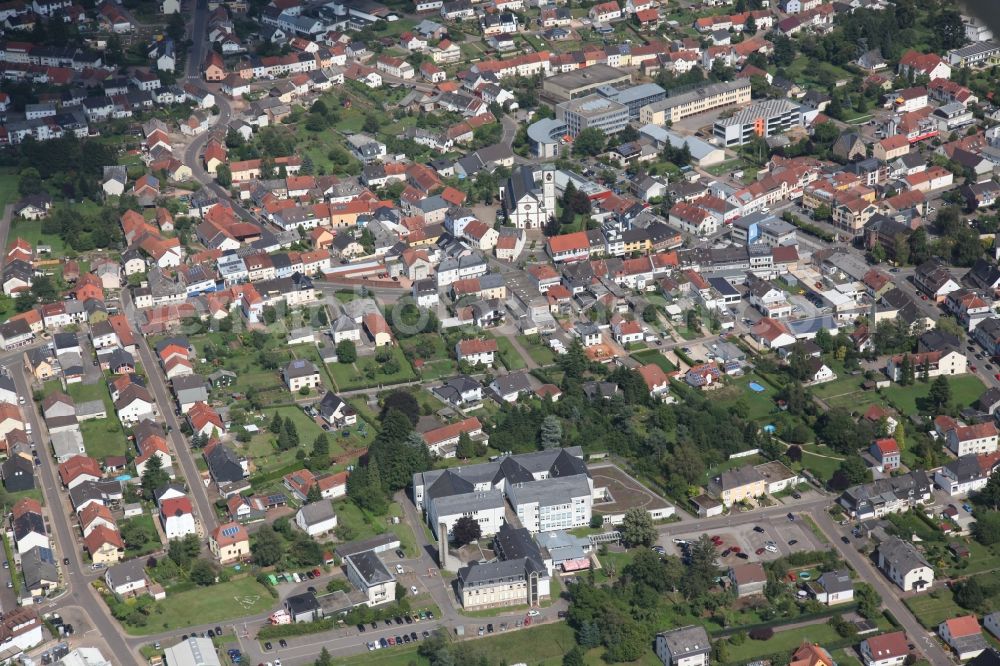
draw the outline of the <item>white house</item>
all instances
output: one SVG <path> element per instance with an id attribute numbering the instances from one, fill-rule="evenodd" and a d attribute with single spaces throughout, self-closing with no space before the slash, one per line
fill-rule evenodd
<path id="1" fill-rule="evenodd" d="M 374 551 L 369 550 L 359 553 L 351 554 L 344 558 L 344 563 L 348 579 L 356 588 L 364 593 L 366 598 L 366 605 L 374 606 L 395 601 L 395 593 L 396 579 L 386 568 Z"/>
<path id="2" fill-rule="evenodd" d="M 459 362 L 464 361 L 472 365 L 482 365 L 488 367 L 493 367 L 495 355 L 498 351 L 498 345 L 496 339 L 483 339 L 461 340 L 456 345 L 456 357 Z"/>
<path id="3" fill-rule="evenodd" d="M 818 602 L 830 606 L 852 601 L 854 597 L 854 586 L 849 571 L 846 569 L 824 572 L 815 582 L 810 584 L 810 590 Z"/>
<path id="4" fill-rule="evenodd" d="M 929 563 L 913 544 L 903 541 L 896 537 L 891 537 L 878 546 L 878 563 L 879 567 L 887 577 L 904 591 L 922 591 L 930 589 L 934 580 L 934 571 Z"/>
<path id="5" fill-rule="evenodd" d="M 337 527 L 337 517 L 329 500 L 322 500 L 317 502 L 303 505 L 298 511 L 295 516 L 296 525 L 310 536 L 314 537 L 332 532 Z"/>
<path id="6" fill-rule="evenodd" d="M 987 643 L 982 633 L 978 619 L 975 615 L 971 614 L 945 620 L 938 626 L 938 633 L 942 640 L 951 647 L 958 659 L 963 661 L 975 658 L 988 647 Z"/>
<path id="7" fill-rule="evenodd" d="M 901 666 L 909 653 L 909 647 L 906 635 L 902 630 L 870 637 L 863 641 L 860 647 L 861 656 L 866 666 Z"/>
<path id="8" fill-rule="evenodd" d="M 658 633 L 655 642 L 655 651 L 664 666 L 708 666 L 711 649 L 711 643 L 707 633 L 703 626 L 692 625 Z"/>
<path id="9" fill-rule="evenodd" d="M 190 534 L 197 534 L 191 501 L 187 496 L 160 499 L 160 516 L 164 532 L 168 539 L 178 539 Z"/>

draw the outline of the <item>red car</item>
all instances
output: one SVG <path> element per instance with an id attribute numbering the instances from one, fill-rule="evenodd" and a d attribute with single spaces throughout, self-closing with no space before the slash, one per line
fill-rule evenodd
<path id="1" fill-rule="evenodd" d="M 740 553 L 742 552 L 740 547 L 735 545 L 731 547 L 732 552 L 735 553 Z"/>
<path id="2" fill-rule="evenodd" d="M 525 618 L 524 622 L 524 626 L 527 627 L 531 625 L 531 617 L 529 616 Z"/>
<path id="3" fill-rule="evenodd" d="M 390 646 L 394 646 L 395 644 L 395 639 L 392 637 L 387 637 L 387 641 Z"/>
<path id="4" fill-rule="evenodd" d="M 710 537 L 710 538 L 712 542 L 717 544 L 722 542 L 722 538 L 718 535 L 714 535 Z"/>
<path id="5" fill-rule="evenodd" d="M 321 576 L 322 573 L 320 569 L 316 568 L 313 571 L 314 576 L 318 577 Z"/>
<path id="6" fill-rule="evenodd" d="M 755 552 L 755 554 L 759 556 L 765 553 L 765 549 L 762 547 L 760 548 L 758 548 Z"/>

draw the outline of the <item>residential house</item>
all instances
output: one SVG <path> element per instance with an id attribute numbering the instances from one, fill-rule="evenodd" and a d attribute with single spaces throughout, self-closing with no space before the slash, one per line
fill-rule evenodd
<path id="1" fill-rule="evenodd" d="M 954 652 L 959 661 L 964 661 L 975 658 L 989 646 L 983 634 L 978 619 L 975 615 L 971 614 L 944 620 L 938 627 L 938 635 Z"/>
<path id="2" fill-rule="evenodd" d="M 312 538 L 332 532 L 337 526 L 337 518 L 331 502 L 327 499 L 302 505 L 295 515 L 295 523 Z"/>
<path id="3" fill-rule="evenodd" d="M 758 563 L 749 563 L 732 566 L 729 570 L 728 577 L 739 598 L 763 594 L 764 588 L 767 583 L 767 575 L 762 565 Z"/>
<path id="4" fill-rule="evenodd" d="M 697 625 L 691 625 L 658 633 L 655 639 L 655 651 L 664 666 L 708 666 L 712 645 L 708 635 L 704 627 Z"/>
<path id="5" fill-rule="evenodd" d="M 209 536 L 209 546 L 211 551 L 221 564 L 227 564 L 240 561 L 250 557 L 250 547 L 249 536 L 244 525 L 232 522 L 219 525 Z"/>
<path id="6" fill-rule="evenodd" d="M 926 559 L 913 544 L 902 540 L 897 537 L 891 537 L 878 546 L 877 554 L 879 567 L 887 577 L 904 591 L 924 591 L 930 589 L 934 581 L 934 570 Z"/>

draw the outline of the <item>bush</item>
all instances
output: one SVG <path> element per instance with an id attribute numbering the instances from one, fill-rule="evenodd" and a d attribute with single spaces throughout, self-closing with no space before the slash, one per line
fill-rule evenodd
<path id="1" fill-rule="evenodd" d="M 774 635 L 774 629 L 770 627 L 759 627 L 751 630 L 748 635 L 752 640 L 765 641 L 770 640 Z"/>

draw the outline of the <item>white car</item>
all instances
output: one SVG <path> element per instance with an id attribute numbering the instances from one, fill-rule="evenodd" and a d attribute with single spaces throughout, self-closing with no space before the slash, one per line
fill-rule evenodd
<path id="1" fill-rule="evenodd" d="M 411 585 L 410 590 L 411 594 L 415 595 L 418 594 L 418 590 L 415 585 Z"/>
<path id="2" fill-rule="evenodd" d="M 777 550 L 776 546 L 772 545 L 764 545 L 765 549 L 769 552 L 773 553 L 777 552 Z"/>
<path id="3" fill-rule="evenodd" d="M 536 609 L 532 609 L 528 611 L 527 615 L 530 617 L 536 617 L 540 615 L 540 611 Z"/>
<path id="4" fill-rule="evenodd" d="M 404 571 L 402 565 L 398 564 L 397 563 L 395 567 L 397 574 L 401 574 L 405 572 Z"/>

